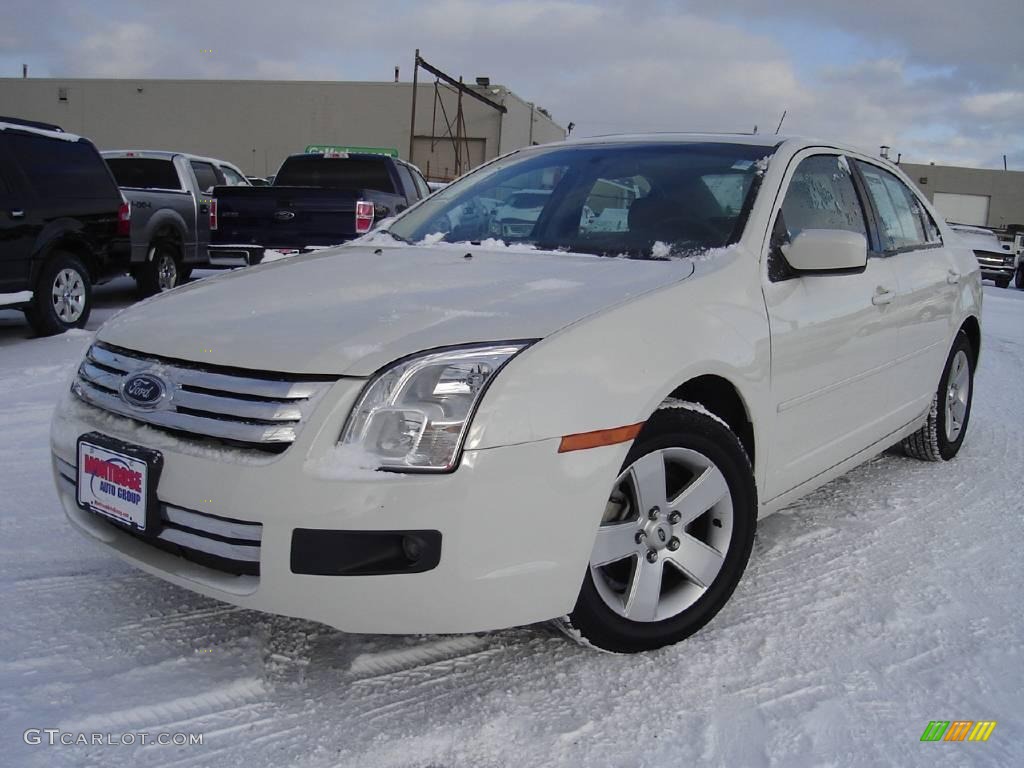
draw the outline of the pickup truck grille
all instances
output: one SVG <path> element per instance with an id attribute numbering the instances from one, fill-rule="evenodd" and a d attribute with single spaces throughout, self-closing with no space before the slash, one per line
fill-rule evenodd
<path id="1" fill-rule="evenodd" d="M 97 343 L 91 346 L 79 368 L 71 389 L 81 400 L 100 409 L 175 433 L 270 452 L 282 452 L 295 441 L 304 421 L 334 380 L 330 377 L 275 375 L 220 369 L 160 358 Z M 132 403 L 124 394 L 124 383 L 134 374 L 148 374 L 163 384 L 163 394 L 154 405 Z"/>

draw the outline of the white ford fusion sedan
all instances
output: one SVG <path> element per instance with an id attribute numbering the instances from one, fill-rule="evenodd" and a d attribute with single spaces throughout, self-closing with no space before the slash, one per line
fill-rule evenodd
<path id="1" fill-rule="evenodd" d="M 779 137 L 666 135 L 596 139 L 524 149 L 488 164 L 423 201 L 360 242 L 196 282 L 128 309 L 102 327 L 54 415 L 51 440 L 57 492 L 71 524 L 132 563 L 170 582 L 240 606 L 316 620 L 350 632 L 399 633 L 471 632 L 555 619 L 575 637 L 603 649 L 632 653 L 681 640 L 711 620 L 733 593 L 749 559 L 757 520 L 896 443 L 921 460 L 949 460 L 965 440 L 980 340 L 981 290 L 977 261 L 896 166 L 839 145 Z M 494 212 L 523 190 L 544 190 L 538 215 L 497 242 L 491 238 Z"/>

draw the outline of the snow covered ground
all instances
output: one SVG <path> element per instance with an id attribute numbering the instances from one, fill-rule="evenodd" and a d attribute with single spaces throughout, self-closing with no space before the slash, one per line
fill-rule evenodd
<path id="1" fill-rule="evenodd" d="M 543 626 L 463 637 L 346 636 L 318 624 L 248 612 L 192 594 L 131 569 L 68 527 L 56 500 L 49 472 L 47 433 L 50 410 L 91 335 L 85 331 L 31 341 L 19 314 L 0 310 L 0 764 L 15 766 L 410 766 L 727 766 L 1024 765 L 1024 503 L 1021 496 L 1024 437 L 1024 292 L 986 287 L 983 354 L 969 434 L 960 458 L 946 465 L 925 464 L 887 453 L 760 525 L 751 565 L 730 604 L 705 630 L 681 645 L 642 656 L 621 657 L 585 651 Z M 29 746 L 21 735 L 28 728 L 120 733 L 201 732 L 203 746 Z M 988 743 L 920 743 L 929 720 L 998 720 Z M 121 279 L 98 289 L 91 329 L 132 299 L 130 282 Z"/>

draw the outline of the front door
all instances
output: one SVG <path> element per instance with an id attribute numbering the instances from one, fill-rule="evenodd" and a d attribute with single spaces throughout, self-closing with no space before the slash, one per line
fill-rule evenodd
<path id="1" fill-rule="evenodd" d="M 771 332 L 771 386 L 776 414 L 775 439 L 768 449 L 766 500 L 797 487 L 874 443 L 891 431 L 891 377 L 898 346 L 898 325 L 892 316 L 898 287 L 890 262 L 871 246 L 865 271 L 853 274 L 795 275 L 785 262 L 780 247 L 804 229 L 835 229 L 863 233 L 872 246 L 876 239 L 866 223 L 865 208 L 845 157 L 834 153 L 814 155 L 813 151 L 796 156 L 789 169 L 774 223 L 764 277 L 764 291 Z"/>
<path id="2" fill-rule="evenodd" d="M 37 231 L 30 202 L 12 166 L 4 148 L 0 145 L 0 294 L 21 292 L 29 288 L 31 250 Z"/>

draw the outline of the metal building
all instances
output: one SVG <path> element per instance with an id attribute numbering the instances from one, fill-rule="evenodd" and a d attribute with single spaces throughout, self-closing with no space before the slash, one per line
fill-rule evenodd
<path id="1" fill-rule="evenodd" d="M 962 167 L 904 163 L 900 164 L 901 169 L 911 178 L 947 221 L 999 229 L 1024 228 L 1024 172 L 1003 170 L 966 168 Z"/>
<path id="2" fill-rule="evenodd" d="M 422 72 L 416 91 L 416 123 L 412 122 L 413 84 L 404 82 L 123 79 L 26 79 L 0 78 L 0 114 L 58 124 L 67 130 L 90 138 L 100 149 L 161 149 L 188 152 L 230 160 L 250 175 L 273 175 L 284 158 L 311 145 L 355 146 L 395 150 L 399 156 L 413 161 L 432 179 L 444 180 L 509 150 L 564 139 L 567 132 L 545 112 L 500 85 L 473 85 L 468 87 L 506 110 L 502 111 L 463 93 L 461 122 L 456 120 L 459 90 Z M 415 137 L 410 143 L 410 127 L 415 123 Z M 460 137 L 456 152 L 453 136 Z"/>

